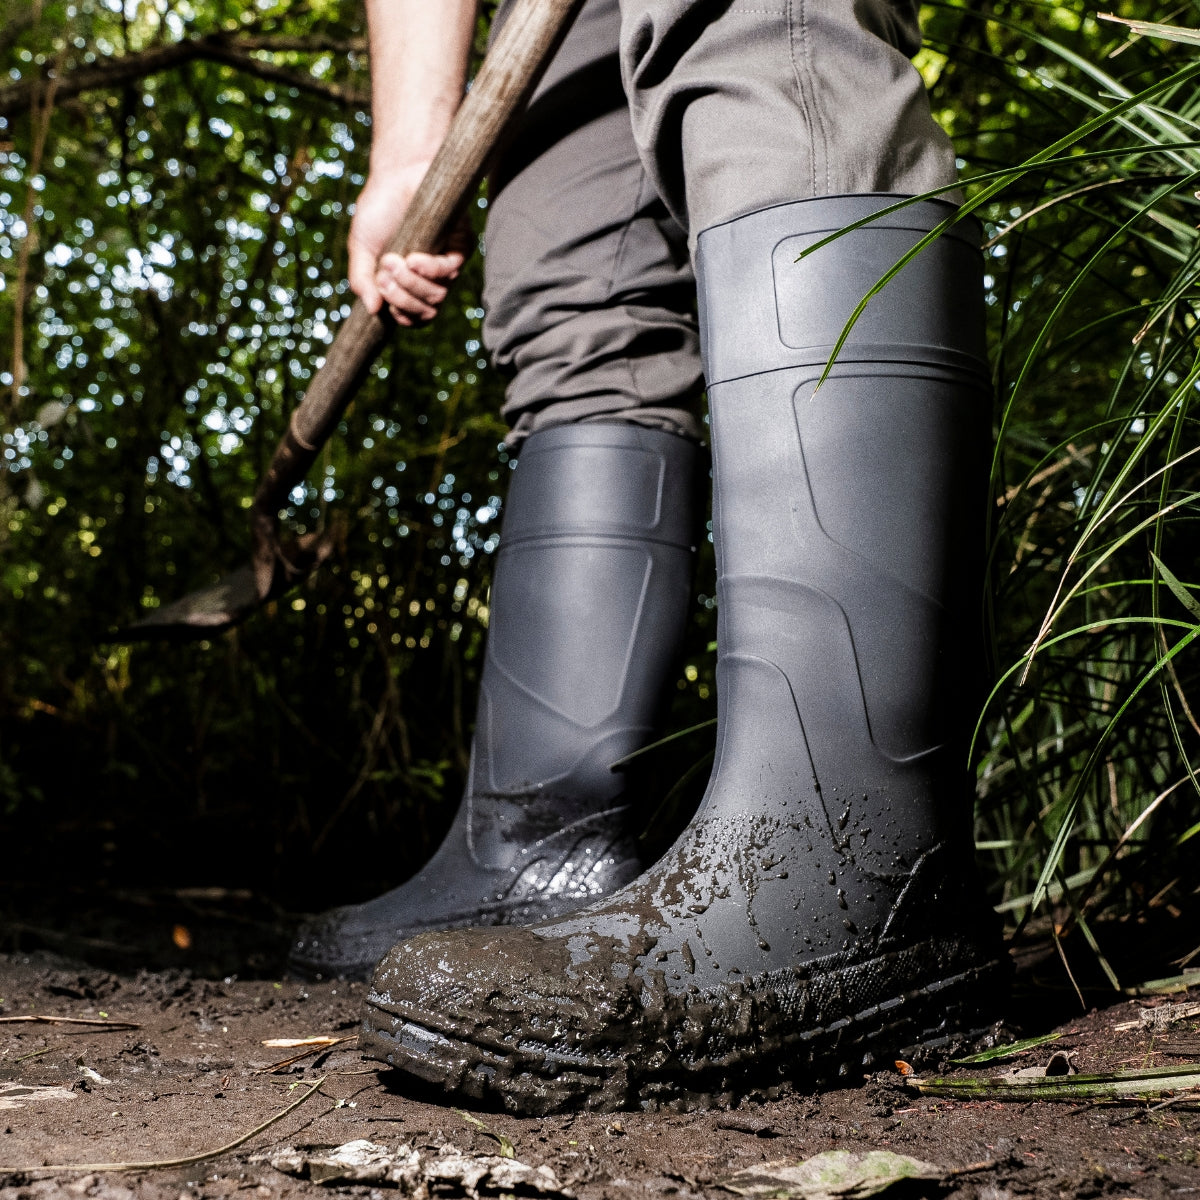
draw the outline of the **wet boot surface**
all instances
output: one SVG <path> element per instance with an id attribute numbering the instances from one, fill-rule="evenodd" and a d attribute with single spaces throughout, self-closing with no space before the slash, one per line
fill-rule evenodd
<path id="1" fill-rule="evenodd" d="M 0 1014 L 109 1019 L 114 1028 L 23 1023 L 0 1025 L 0 1165 L 174 1159 L 220 1146 L 258 1126 L 327 1076 L 321 1091 L 276 1125 L 228 1155 L 193 1165 L 115 1174 L 23 1171 L 0 1173 L 0 1199 L 77 1196 L 121 1198 L 402 1195 L 387 1186 L 329 1186 L 294 1178 L 255 1158 L 288 1147 L 336 1146 L 357 1139 L 434 1154 L 449 1144 L 472 1157 L 494 1156 L 506 1137 L 519 1163 L 551 1169 L 562 1188 L 583 1200 L 647 1195 L 677 1198 L 729 1196 L 721 1183 L 740 1171 L 829 1151 L 892 1151 L 953 1171 L 974 1168 L 915 1193 L 964 1200 L 1018 1197 L 1187 1197 L 1200 1187 L 1200 1113 L 1176 1105 L 1150 1114 L 1145 1105 L 966 1102 L 920 1097 L 907 1088 L 891 1063 L 880 1063 L 865 1083 L 723 1110 L 520 1117 L 467 1105 L 464 1116 L 420 1093 L 417 1083 L 364 1058 L 352 1041 L 273 1073 L 260 1069 L 299 1052 L 261 1044 L 270 1038 L 354 1037 L 359 1023 L 365 985 L 198 978 L 185 971 L 111 971 L 40 951 L 0 955 Z M 1168 1035 L 1141 1017 L 1165 999 L 1117 1000 L 1111 991 L 1085 992 L 1086 1003 L 1102 1005 L 1088 1016 L 1063 1016 L 1078 1007 L 1051 947 L 1048 958 L 1018 981 L 1018 1031 L 1026 1036 L 1059 1030 L 1061 1038 L 1002 1067 L 1044 1064 L 1054 1049 L 1069 1049 L 1084 1072 L 1185 1062 L 1163 1048 L 1199 1036 L 1196 1019 L 1173 1024 Z M 1067 946 L 1075 964 L 1087 963 L 1087 948 Z M 431 1194 L 464 1195 L 462 1188 L 435 1186 Z M 981 1077 L 965 1068 L 949 1069 L 952 1078 Z M 1200 1000 L 1197 990 L 1169 1001 Z"/>

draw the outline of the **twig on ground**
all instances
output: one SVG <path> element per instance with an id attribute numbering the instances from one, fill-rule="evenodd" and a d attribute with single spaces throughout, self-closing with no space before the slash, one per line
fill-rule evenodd
<path id="1" fill-rule="evenodd" d="M 945 1176 L 947 1179 L 954 1178 L 967 1174 L 993 1169 L 998 1165 L 998 1160 L 993 1159 L 989 1160 L 984 1160 L 975 1162 L 962 1167 L 948 1170 Z"/>
<path id="2" fill-rule="evenodd" d="M 254 1069 L 256 1074 L 269 1074 L 294 1064 L 310 1056 L 322 1054 L 339 1045 L 357 1041 L 357 1035 L 350 1035 L 340 1038 L 332 1038 L 306 1039 L 306 1041 L 313 1043 L 296 1055 L 266 1066 Z M 286 1039 L 272 1039 L 264 1045 L 279 1045 Z M 300 1039 L 289 1039 L 295 1044 L 303 1044 Z"/>
<path id="3" fill-rule="evenodd" d="M 54 1047 L 51 1046 L 25 1054 L 12 1060 L 15 1064 L 16 1063 L 39 1057 L 50 1052 Z"/>
<path id="4" fill-rule="evenodd" d="M 1191 1090 L 1130 1113 L 1124 1114 L 1114 1120 L 1111 1124 L 1119 1124 L 1128 1122 L 1149 1114 L 1180 1104 L 1200 1102 L 1200 1091 Z"/>
<path id="5" fill-rule="evenodd" d="M 1065 1114 L 1067 1116 L 1075 1116 L 1102 1107 L 1112 1107 L 1116 1102 L 1106 1098 L 1103 1099 L 1097 1099 L 1068 1110 Z"/>
<path id="6" fill-rule="evenodd" d="M 1178 1003 L 1169 1002 L 1154 1008 L 1141 1009 L 1137 1020 L 1120 1023 L 1114 1026 L 1114 1030 L 1121 1031 L 1142 1028 L 1162 1029 L 1179 1021 L 1200 1016 L 1200 1002 Z"/>
<path id="7" fill-rule="evenodd" d="M 0 1165 L 0 1175 L 7 1174 L 55 1171 L 122 1172 L 185 1167 L 216 1158 L 241 1146 L 297 1109 L 319 1091 L 334 1072 L 315 1081 L 306 1093 L 299 1098 L 253 1129 L 221 1147 L 194 1155 L 172 1159 L 138 1162 L 40 1165 L 24 1166 Z"/>
<path id="8" fill-rule="evenodd" d="M 0 1024 L 25 1023 L 66 1024 L 73 1024 L 117 1030 L 128 1030 L 141 1028 L 141 1024 L 124 1021 L 111 1021 L 107 1019 L 74 1018 L 43 1015 L 20 1015 L 18 1016 L 0 1016 Z"/>

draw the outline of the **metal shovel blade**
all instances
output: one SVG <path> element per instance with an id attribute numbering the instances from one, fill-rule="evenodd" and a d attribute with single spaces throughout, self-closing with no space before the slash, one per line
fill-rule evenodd
<path id="1" fill-rule="evenodd" d="M 267 588 L 262 590 L 260 565 L 251 562 L 223 576 L 214 584 L 194 591 L 176 601 L 155 610 L 114 634 L 110 641 L 127 642 L 150 640 L 197 640 L 216 635 L 239 623 L 263 605 L 281 595 L 307 576 L 330 556 L 336 538 L 331 531 L 324 534 L 309 533 L 278 547 L 274 571 Z"/>

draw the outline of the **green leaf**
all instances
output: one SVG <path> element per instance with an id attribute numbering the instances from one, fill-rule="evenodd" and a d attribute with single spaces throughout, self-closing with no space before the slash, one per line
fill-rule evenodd
<path id="1" fill-rule="evenodd" d="M 1152 560 L 1172 593 L 1191 614 L 1200 620 L 1200 603 L 1155 554 L 1151 553 Z"/>
<path id="2" fill-rule="evenodd" d="M 1140 996 L 1152 996 L 1183 993 L 1194 987 L 1200 987 L 1200 968 L 1184 970 L 1181 974 L 1161 979 L 1151 980 L 1130 988 L 1124 989 L 1127 995 Z"/>
<path id="3" fill-rule="evenodd" d="M 1060 1031 L 1048 1034 L 1017 1041 L 1007 1045 L 994 1047 L 970 1056 L 950 1060 L 954 1065 L 963 1066 L 980 1064 L 1012 1058 L 1029 1049 L 1057 1040 L 1063 1035 Z"/>

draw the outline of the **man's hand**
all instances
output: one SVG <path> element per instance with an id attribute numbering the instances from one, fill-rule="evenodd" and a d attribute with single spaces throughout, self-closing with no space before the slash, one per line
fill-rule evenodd
<path id="1" fill-rule="evenodd" d="M 470 231 L 461 223 L 452 234 L 446 250 L 438 254 L 416 252 L 405 256 L 383 253 L 429 164 L 418 163 L 382 177 L 373 172 L 359 197 L 349 233 L 349 284 L 372 313 L 386 303 L 398 325 L 412 326 L 432 320 L 464 262 Z"/>
<path id="2" fill-rule="evenodd" d="M 397 323 L 408 327 L 434 318 L 470 247 L 470 229 L 461 221 L 441 253 L 384 254 L 461 103 L 476 15 L 475 0 L 366 0 L 371 62 L 373 123 L 370 173 L 357 203 L 349 235 L 349 285 L 372 313 L 387 303 Z"/>

